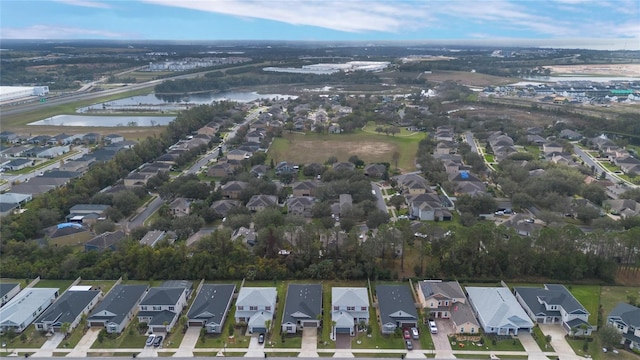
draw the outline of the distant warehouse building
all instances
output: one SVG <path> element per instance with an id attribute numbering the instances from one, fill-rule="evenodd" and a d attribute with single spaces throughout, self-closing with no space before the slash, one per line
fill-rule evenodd
<path id="1" fill-rule="evenodd" d="M 25 87 L 19 86 L 0 86 L 0 102 L 33 96 L 44 96 L 50 92 L 48 86 Z"/>

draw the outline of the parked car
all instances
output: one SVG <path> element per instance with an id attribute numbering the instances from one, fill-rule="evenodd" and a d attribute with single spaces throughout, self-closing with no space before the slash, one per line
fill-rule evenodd
<path id="1" fill-rule="evenodd" d="M 258 337 L 258 342 L 259 344 L 263 344 L 265 340 L 265 335 L 264 333 L 260 333 Z"/>
<path id="2" fill-rule="evenodd" d="M 154 347 L 160 347 L 162 343 L 163 339 L 163 335 L 162 337 L 161 335 L 156 337 L 153 343 Z"/>
<path id="3" fill-rule="evenodd" d="M 417 328 L 416 327 L 412 327 L 414 328 L 411 328 L 411 333 L 412 337 L 414 340 L 418 340 L 419 338 L 419 333 Z"/>
<path id="4" fill-rule="evenodd" d="M 432 334 L 436 334 L 438 331 L 435 321 L 429 321 L 429 325 L 430 331 Z"/>
<path id="5" fill-rule="evenodd" d="M 407 350 L 413 350 L 413 345 L 411 340 L 405 340 L 405 343 Z"/>
<path id="6" fill-rule="evenodd" d="M 404 335 L 404 339 L 408 340 L 409 338 L 410 340 L 411 336 L 409 330 L 405 329 L 403 333 Z"/>
<path id="7" fill-rule="evenodd" d="M 147 345 L 145 346 L 149 346 L 153 345 L 154 341 L 156 336 L 154 334 L 150 334 L 152 335 L 149 335 L 147 339 L 145 344 Z"/>

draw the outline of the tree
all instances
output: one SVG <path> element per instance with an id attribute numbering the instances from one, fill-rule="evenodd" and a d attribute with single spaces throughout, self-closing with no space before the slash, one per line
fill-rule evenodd
<path id="1" fill-rule="evenodd" d="M 267 330 L 267 334 L 270 334 L 271 330 L 272 320 L 268 319 L 265 322 L 265 326 Z"/>
<path id="2" fill-rule="evenodd" d="M 393 195 L 389 200 L 389 204 L 395 207 L 397 211 L 405 204 L 405 199 L 403 196 L 399 195 Z"/>
<path id="3" fill-rule="evenodd" d="M 61 324 L 60 332 L 61 331 L 64 335 L 65 337 L 65 339 L 68 334 L 71 328 L 71 323 L 67 322 L 65 322 Z"/>
<path id="4" fill-rule="evenodd" d="M 385 212 L 381 210 L 377 209 L 376 210 L 370 211 L 367 217 L 367 221 L 366 222 L 367 226 L 371 229 L 374 229 L 383 224 L 387 223 L 389 220 L 389 215 Z"/>
<path id="5" fill-rule="evenodd" d="M 398 169 L 398 162 L 400 158 L 400 152 L 396 151 L 395 150 L 392 154 L 392 159 L 394 163 L 396 170 Z"/>
<path id="6" fill-rule="evenodd" d="M 607 324 L 607 325 L 600 327 L 597 332 L 600 338 L 602 346 L 606 348 L 611 349 L 617 346 L 619 346 L 622 340 L 622 336 L 613 325 Z"/>

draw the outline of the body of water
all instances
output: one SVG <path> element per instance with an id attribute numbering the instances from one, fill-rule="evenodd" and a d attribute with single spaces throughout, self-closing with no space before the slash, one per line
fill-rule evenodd
<path id="1" fill-rule="evenodd" d="M 231 101 L 243 103 L 254 101 L 260 99 L 294 99 L 298 96 L 278 94 L 259 94 L 256 92 L 208 92 L 188 95 L 160 95 L 152 94 L 137 96 L 115 100 L 97 104 L 77 109 L 78 113 L 121 111 L 177 111 L 186 109 L 192 106 L 207 104 L 220 101 Z"/>
<path id="2" fill-rule="evenodd" d="M 116 127 L 139 126 L 165 126 L 175 119 L 175 116 L 98 116 L 76 115 L 58 115 L 30 123 L 27 125 L 66 126 L 103 127 Z"/>

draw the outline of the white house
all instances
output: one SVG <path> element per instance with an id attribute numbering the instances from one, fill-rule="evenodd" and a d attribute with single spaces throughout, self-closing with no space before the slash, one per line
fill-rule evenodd
<path id="1" fill-rule="evenodd" d="M 21 288 L 19 283 L 0 283 L 0 306 L 3 306 L 10 300 L 19 293 Z M 6 194 L 2 194 L 1 196 Z"/>
<path id="2" fill-rule="evenodd" d="M 7 303 L 0 309 L 0 331 L 5 332 L 11 328 L 15 333 L 19 333 L 23 331 L 41 314 L 55 301 L 59 294 L 57 288 L 26 288 Z"/>
<path id="3" fill-rule="evenodd" d="M 522 330 L 531 332 L 534 324 L 507 287 L 466 287 L 469 302 L 485 333 L 489 334 L 494 333 L 498 335 L 517 335 Z"/>
<path id="4" fill-rule="evenodd" d="M 610 312 L 607 318 L 607 323 L 614 327 L 617 331 L 621 333 L 623 339 L 622 343 L 627 345 L 632 349 L 640 349 L 640 308 L 621 302 Z"/>
<path id="5" fill-rule="evenodd" d="M 275 287 L 242 287 L 239 292 L 236 302 L 235 323 L 247 323 L 248 327 L 250 333 L 258 332 L 267 332 L 267 321 L 273 321 L 277 298 L 277 292 Z"/>
<path id="6" fill-rule="evenodd" d="M 333 335 L 340 333 L 347 333 L 354 337 L 356 326 L 361 323 L 369 324 L 369 310 L 370 306 L 368 293 L 366 288 L 362 287 L 357 288 L 345 287 L 332 287 L 332 306 L 331 319 L 335 324 L 333 331 Z"/>

